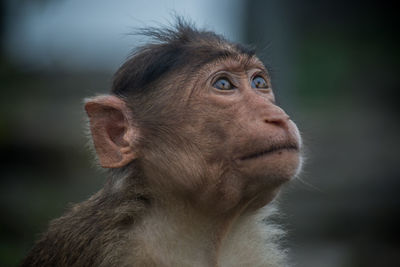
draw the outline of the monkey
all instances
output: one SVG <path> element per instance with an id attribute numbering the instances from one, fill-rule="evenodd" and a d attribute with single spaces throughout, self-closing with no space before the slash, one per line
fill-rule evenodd
<path id="1" fill-rule="evenodd" d="M 197 28 L 191 23 L 179 17 L 175 24 L 161 28 L 145 28 L 140 33 L 151 38 L 147 44 L 137 48 L 115 73 L 110 93 L 86 99 L 84 107 L 87 112 L 91 139 L 99 164 L 108 171 L 108 178 L 102 189 L 85 201 L 75 205 L 63 216 L 53 221 L 22 262 L 21 266 L 211 266 L 217 267 L 236 266 L 289 266 L 287 251 L 280 246 L 279 241 L 285 231 L 267 220 L 276 211 L 274 201 L 283 185 L 299 174 L 302 162 L 302 142 L 298 128 L 282 108 L 276 104 L 269 73 L 253 48 L 232 42 L 209 30 Z"/>

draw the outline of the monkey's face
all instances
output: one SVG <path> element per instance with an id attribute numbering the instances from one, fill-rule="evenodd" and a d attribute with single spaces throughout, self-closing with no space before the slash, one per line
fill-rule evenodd
<path id="1" fill-rule="evenodd" d="M 174 103 L 175 115 L 174 121 L 179 121 L 161 143 L 157 142 L 151 153 L 146 155 L 145 166 L 150 177 L 156 177 L 156 183 L 162 183 L 164 188 L 172 185 L 171 189 L 189 195 L 197 202 L 209 208 L 213 207 L 222 210 L 227 210 L 243 202 L 252 200 L 255 206 L 263 206 L 273 198 L 281 185 L 295 176 L 299 169 L 301 140 L 298 129 L 283 110 L 276 105 L 268 74 L 258 58 L 249 58 L 241 58 L 218 61 L 203 67 L 191 85 L 186 88 L 182 97 L 188 101 L 181 105 Z"/>

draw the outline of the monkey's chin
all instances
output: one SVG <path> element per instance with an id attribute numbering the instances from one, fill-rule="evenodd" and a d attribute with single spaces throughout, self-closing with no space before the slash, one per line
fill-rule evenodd
<path id="1" fill-rule="evenodd" d="M 270 153 L 239 161 L 238 166 L 242 174 L 247 177 L 247 181 L 251 187 L 253 186 L 270 187 L 270 188 L 277 187 L 290 180 L 297 174 L 300 164 L 300 154 L 298 150 L 294 149 L 281 149 Z"/>

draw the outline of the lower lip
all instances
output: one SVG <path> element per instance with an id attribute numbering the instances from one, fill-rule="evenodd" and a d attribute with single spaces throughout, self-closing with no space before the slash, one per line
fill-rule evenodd
<path id="1" fill-rule="evenodd" d="M 269 156 L 273 154 L 277 154 L 281 155 L 284 152 L 293 152 L 298 153 L 298 149 L 294 148 L 282 148 L 274 150 L 267 152 L 266 152 L 257 156 L 253 156 L 243 159 L 239 160 L 242 162 L 251 161 L 249 160 L 254 160 L 262 158 Z"/>

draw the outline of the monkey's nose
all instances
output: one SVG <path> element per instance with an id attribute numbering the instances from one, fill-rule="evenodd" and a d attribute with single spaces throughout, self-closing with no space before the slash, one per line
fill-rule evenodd
<path id="1" fill-rule="evenodd" d="M 277 107 L 275 107 L 273 111 L 269 112 L 264 117 L 264 122 L 268 124 L 274 124 L 281 127 L 285 127 L 286 128 L 288 123 L 290 119 L 289 115 L 286 114 L 281 108 Z"/>

